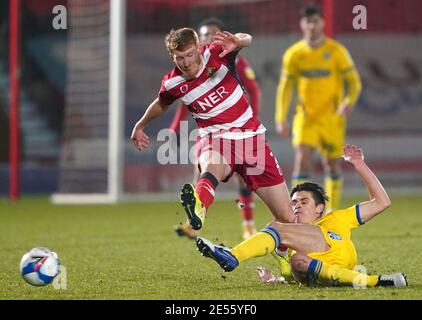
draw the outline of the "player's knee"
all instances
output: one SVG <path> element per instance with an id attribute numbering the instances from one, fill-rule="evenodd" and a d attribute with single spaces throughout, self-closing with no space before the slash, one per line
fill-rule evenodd
<path id="1" fill-rule="evenodd" d="M 201 154 L 198 159 L 201 166 L 214 165 L 218 165 L 227 164 L 227 160 L 225 159 L 224 155 L 212 149 L 205 149 Z"/>
<path id="2" fill-rule="evenodd" d="M 228 174 L 230 171 L 228 166 L 223 164 L 217 164 L 208 162 L 208 163 L 201 164 L 201 171 L 202 173 L 207 172 L 212 174 L 218 181 L 222 181 Z"/>
<path id="3" fill-rule="evenodd" d="M 299 254 L 296 254 L 291 257 L 291 262 L 290 260 L 292 273 L 295 279 L 299 282 L 306 283 L 306 275 L 308 270 L 310 259 L 307 257 L 303 255 Z"/>
<path id="4" fill-rule="evenodd" d="M 301 254 L 296 254 L 291 257 L 291 266 L 297 271 L 301 273 L 306 273 L 308 269 L 309 265 L 309 259 L 310 258 L 306 259 L 307 257 Z"/>

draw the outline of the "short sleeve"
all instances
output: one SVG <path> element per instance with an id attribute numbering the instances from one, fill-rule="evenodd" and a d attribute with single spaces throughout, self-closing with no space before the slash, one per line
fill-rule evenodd
<path id="1" fill-rule="evenodd" d="M 363 223 L 360 217 L 360 209 L 359 204 L 355 204 L 357 205 L 341 210 L 337 210 L 331 213 L 335 215 L 337 220 L 342 224 L 349 227 L 351 229 L 355 228 L 363 224 Z"/>
<path id="2" fill-rule="evenodd" d="M 164 105 L 171 105 L 177 98 L 170 94 L 167 90 L 165 86 L 165 79 L 163 79 L 160 90 L 158 96 L 159 101 Z"/>

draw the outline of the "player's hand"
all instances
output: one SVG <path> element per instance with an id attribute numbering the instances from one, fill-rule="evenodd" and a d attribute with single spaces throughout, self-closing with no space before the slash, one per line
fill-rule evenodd
<path id="1" fill-rule="evenodd" d="M 222 31 L 224 32 L 217 32 L 214 36 L 212 41 L 222 46 L 223 50 L 223 52 L 219 54 L 219 57 L 222 58 L 231 52 L 236 50 L 239 46 L 239 40 L 236 36 L 231 33 L 227 31 Z"/>
<path id="2" fill-rule="evenodd" d="M 343 149 L 343 157 L 345 161 L 353 165 L 355 165 L 359 163 L 364 161 L 364 157 L 363 150 L 357 146 L 355 145 L 346 144 Z"/>
<path id="3" fill-rule="evenodd" d="M 283 276 L 277 277 L 270 272 L 266 267 L 262 266 L 261 266 L 257 268 L 257 269 L 260 279 L 263 283 L 272 284 L 276 284 L 278 283 L 283 284 L 287 284 L 287 282 L 285 278 Z"/>
<path id="4" fill-rule="evenodd" d="M 145 129 L 137 124 L 136 124 L 132 132 L 131 139 L 134 146 L 140 150 L 144 150 L 148 148 L 149 144 L 149 137 L 145 134 L 144 130 Z"/>
<path id="5" fill-rule="evenodd" d="M 349 117 L 351 114 L 353 110 L 353 109 L 349 104 L 345 103 L 342 104 L 341 103 L 337 110 L 337 114 L 339 114 L 341 116 Z"/>
<path id="6" fill-rule="evenodd" d="M 276 124 L 276 130 L 277 132 L 282 138 L 286 139 L 290 138 L 290 129 L 288 125 L 284 122 L 285 123 Z"/>

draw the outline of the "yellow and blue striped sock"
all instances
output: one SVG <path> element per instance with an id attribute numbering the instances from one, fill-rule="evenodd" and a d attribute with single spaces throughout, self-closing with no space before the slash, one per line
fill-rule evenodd
<path id="1" fill-rule="evenodd" d="M 378 282 L 378 276 L 374 275 L 369 275 L 355 271 L 340 267 L 328 264 L 316 259 L 313 259 L 310 264 L 307 271 L 306 280 L 309 286 L 314 285 L 317 281 L 323 285 L 334 286 L 347 286 L 360 285 L 364 284 L 368 287 L 374 287 Z"/>
<path id="2" fill-rule="evenodd" d="M 234 247 L 230 250 L 233 255 L 241 262 L 249 259 L 255 257 L 263 256 L 274 251 L 278 246 L 281 242 L 281 238 L 278 232 L 274 227 L 268 226 L 258 232 L 246 240 Z"/>

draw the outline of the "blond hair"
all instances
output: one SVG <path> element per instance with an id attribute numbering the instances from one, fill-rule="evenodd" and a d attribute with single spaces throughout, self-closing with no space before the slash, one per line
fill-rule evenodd
<path id="1" fill-rule="evenodd" d="M 188 46 L 192 44 L 198 44 L 199 40 L 198 36 L 195 30 L 191 28 L 181 28 L 176 30 L 172 29 L 165 37 L 165 44 L 169 54 L 171 56 L 174 50 L 183 50 Z"/>

